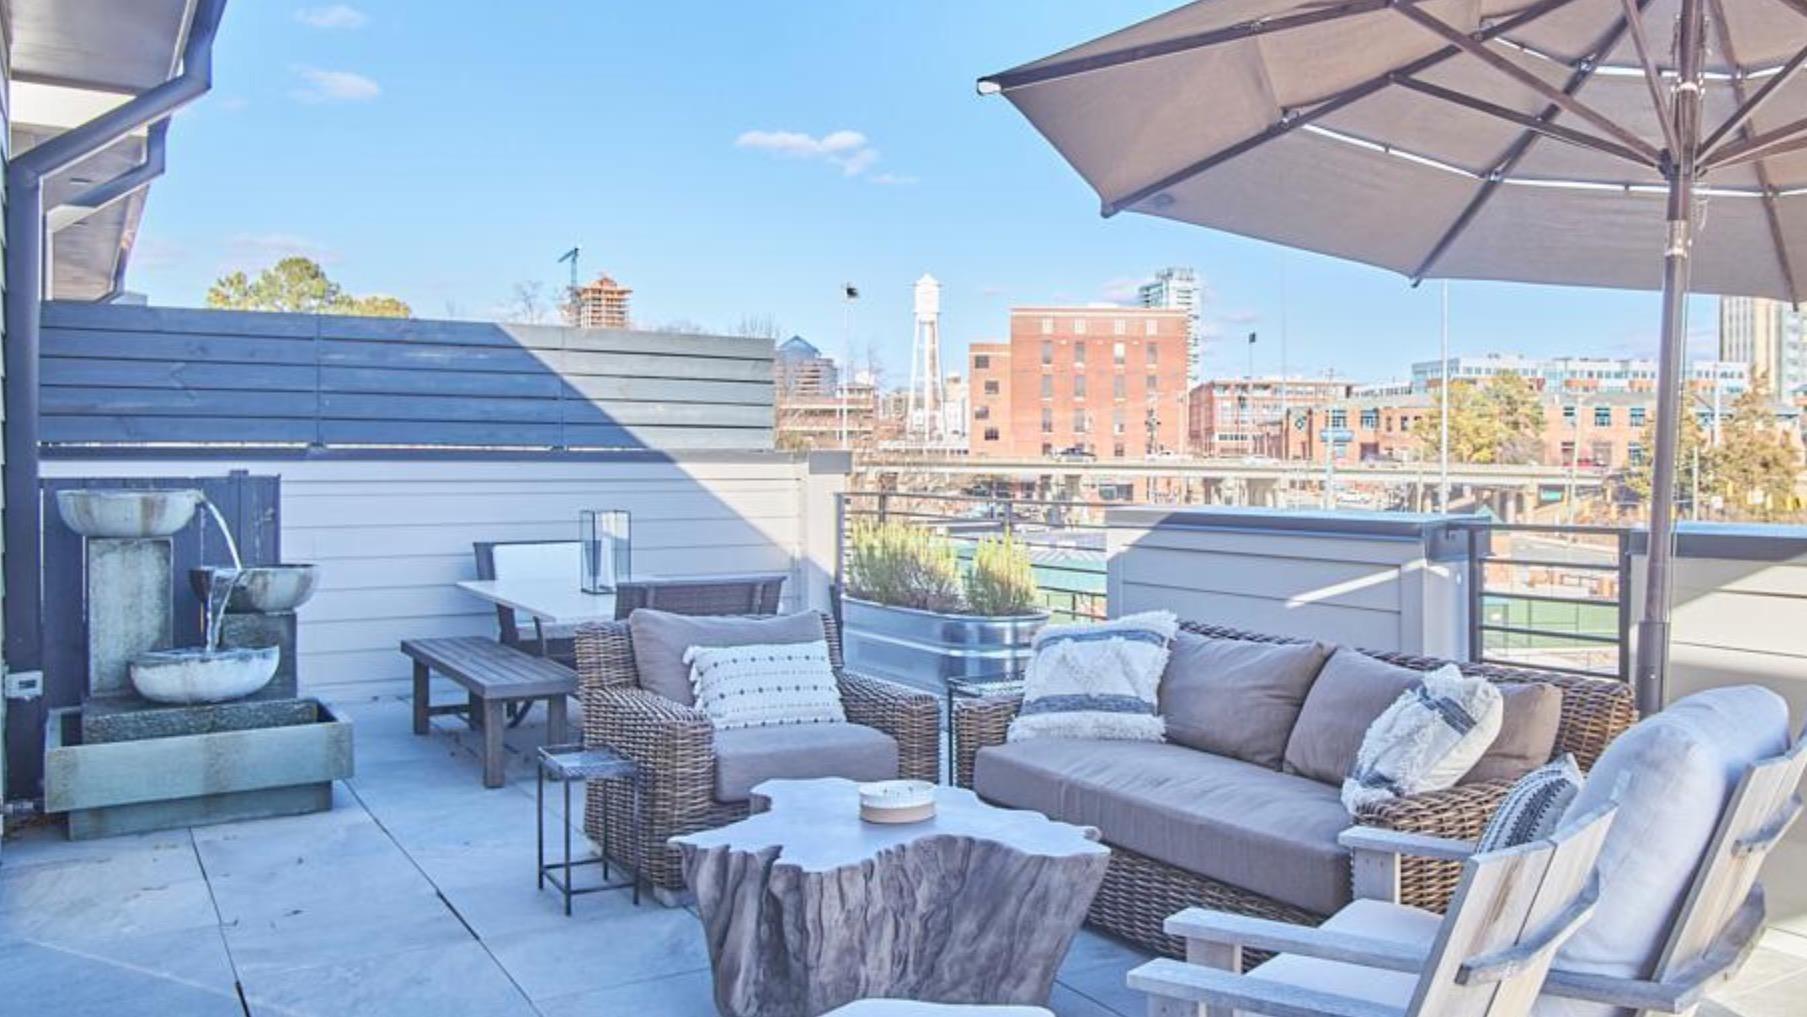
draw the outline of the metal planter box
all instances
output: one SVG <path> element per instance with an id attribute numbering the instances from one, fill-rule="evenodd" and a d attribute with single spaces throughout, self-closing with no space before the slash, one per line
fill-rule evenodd
<path id="1" fill-rule="evenodd" d="M 843 595 L 841 602 L 845 654 L 848 669 L 937 692 L 943 691 L 948 677 L 985 678 L 1023 670 L 1030 656 L 1033 637 L 1049 618 L 1048 612 L 1007 616 L 956 615 L 887 605 Z"/>

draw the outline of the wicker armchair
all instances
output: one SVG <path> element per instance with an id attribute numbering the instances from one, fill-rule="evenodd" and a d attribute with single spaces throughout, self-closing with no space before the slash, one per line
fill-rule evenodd
<path id="1" fill-rule="evenodd" d="M 1114 846 L 1110 868 L 1089 913 L 1088 922 L 1162 954 L 1184 956 L 1184 941 L 1163 931 L 1164 920 L 1178 911 L 1194 906 L 1316 926 L 1325 917 Z M 1456 662 L 1463 672 L 1503 683 L 1541 682 L 1560 686 L 1564 693 L 1555 752 L 1573 753 L 1584 770 L 1591 767 L 1608 743 L 1637 720 L 1632 690 L 1620 682 L 1525 669 Z M 1354 819 L 1361 825 L 1474 841 L 1510 787 L 1510 782 L 1484 782 L 1408 797 L 1364 808 Z M 1002 696 L 956 702 L 954 712 L 956 783 L 972 787 L 976 754 L 987 746 L 1002 744 L 1022 697 Z M 1414 858 L 1401 861 L 1398 877 L 1401 903 L 1443 912 L 1462 874 L 1458 863 Z M 1203 636 L 1283 643 L 1304 641 L 1183 621 L 1181 628 Z M 1451 662 L 1403 654 L 1370 652 L 1375 658 L 1426 672 Z"/>
<path id="2" fill-rule="evenodd" d="M 684 887 L 678 852 L 666 846 L 671 837 L 736 821 L 749 814 L 748 802 L 723 802 L 715 800 L 714 728 L 705 713 L 641 688 L 628 624 L 622 621 L 581 625 L 575 633 L 585 744 L 605 745 L 633 759 L 647 773 L 644 835 L 646 871 L 655 887 L 676 891 Z M 881 730 L 898 742 L 900 777 L 934 781 L 939 769 L 939 702 L 935 695 L 845 672 L 838 629 L 831 616 L 821 616 L 848 721 Z M 594 783 L 587 788 L 585 832 L 613 858 L 633 865 L 639 853 L 631 835 L 638 825 L 632 817 L 630 793 L 616 781 L 605 785 Z M 606 812 L 609 819 L 606 844 L 598 819 Z"/>

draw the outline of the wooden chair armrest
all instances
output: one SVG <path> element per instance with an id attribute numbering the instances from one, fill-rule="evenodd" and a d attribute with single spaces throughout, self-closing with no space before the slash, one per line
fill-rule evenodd
<path id="1" fill-rule="evenodd" d="M 1275 953 L 1291 953 L 1388 970 L 1415 973 L 1422 969 L 1427 957 L 1424 948 L 1380 939 L 1203 908 L 1190 908 L 1169 917 L 1163 925 L 1168 934 L 1185 938 L 1189 944 L 1203 942 Z"/>
<path id="2" fill-rule="evenodd" d="M 935 694 L 869 676 L 844 671 L 839 674 L 839 685 L 844 709 L 850 722 L 874 728 L 889 735 L 897 742 L 899 750 L 899 777 L 935 781 L 939 775 L 940 747 L 940 700 Z"/>
<path id="3" fill-rule="evenodd" d="M 1766 915 L 1763 892 L 1761 885 L 1754 886 L 1719 938 L 1707 951 L 1660 982 L 1569 971 L 1554 967 L 1549 970 L 1542 991 L 1548 995 L 1656 1013 L 1683 1015 L 1692 1012 L 1710 991 L 1737 975 L 1758 943 Z"/>
<path id="4" fill-rule="evenodd" d="M 1005 743 L 1009 725 L 1020 709 L 1023 698 L 1019 693 L 970 699 L 955 700 L 950 721 L 953 731 L 955 750 L 955 783 L 962 787 L 972 788 L 974 759 L 980 749 Z"/>
<path id="5" fill-rule="evenodd" d="M 1372 803 L 1361 807 L 1353 818 L 1358 825 L 1458 841 L 1476 841 L 1511 787 L 1509 780 L 1469 784 Z M 1454 859 L 1416 856 L 1396 856 L 1389 860 L 1374 852 L 1357 855 L 1357 896 L 1394 901 L 1439 913 L 1443 912 L 1460 879 L 1461 867 Z"/>
<path id="6" fill-rule="evenodd" d="M 1398 856 L 1418 857 L 1457 862 L 1464 861 L 1476 851 L 1474 842 L 1374 827 L 1354 826 L 1343 831 L 1338 837 L 1339 844 L 1354 851 L 1380 853 Z"/>
<path id="7" fill-rule="evenodd" d="M 1257 975 L 1242 975 L 1161 957 L 1129 971 L 1127 981 L 1128 987 L 1153 995 L 1237 1011 L 1266 1014 L 1317 1015 L 1324 1017 L 1400 1017 L 1403 1011 L 1399 1008 L 1327 992 L 1262 979 Z"/>

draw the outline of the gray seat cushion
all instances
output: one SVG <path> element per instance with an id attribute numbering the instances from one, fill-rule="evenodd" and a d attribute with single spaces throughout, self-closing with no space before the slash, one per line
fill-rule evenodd
<path id="1" fill-rule="evenodd" d="M 898 777 L 899 750 L 894 738 L 875 729 L 851 723 L 822 723 L 766 726 L 716 731 L 713 739 L 716 762 L 715 799 L 728 803 L 747 800 L 753 787 L 766 780 L 840 777 L 858 781 L 888 780 Z"/>
<path id="2" fill-rule="evenodd" d="M 1170 742 L 1279 770 L 1289 737 L 1314 680 L 1331 650 L 1321 643 L 1279 644 L 1246 640 L 1211 638 L 1182 630 L 1174 639 L 1160 687 L 1160 707 Z"/>
<path id="3" fill-rule="evenodd" d="M 1420 683 L 1423 672 L 1382 661 L 1344 646 L 1336 650 L 1323 666 L 1305 699 L 1286 746 L 1283 763 L 1285 771 L 1337 786 L 1350 774 L 1362 742 L 1371 724 L 1402 694 Z"/>
<path id="4" fill-rule="evenodd" d="M 813 642 L 826 638 L 820 616 L 813 611 L 778 617 L 704 616 L 683 615 L 650 609 L 637 609 L 630 614 L 628 621 L 640 687 L 685 705 L 695 705 L 689 667 L 683 661 L 684 654 L 692 646 L 722 647 L 755 644 L 783 644 Z"/>
<path id="5" fill-rule="evenodd" d="M 1335 787 L 1174 744 L 1091 740 L 1032 740 L 984 748 L 976 755 L 975 788 L 983 798 L 1004 806 L 1034 810 L 1059 820 L 1098 827 L 1107 842 L 1197 874 L 1321 914 L 1331 913 L 1350 899 L 1350 862 L 1335 838 L 1352 823 Z"/>

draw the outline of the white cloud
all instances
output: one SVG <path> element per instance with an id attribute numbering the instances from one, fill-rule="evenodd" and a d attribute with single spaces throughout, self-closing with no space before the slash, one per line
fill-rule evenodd
<path id="1" fill-rule="evenodd" d="M 381 94 L 381 88 L 373 79 L 354 72 L 301 66 L 294 70 L 302 84 L 290 93 L 299 101 L 314 103 L 371 101 Z"/>
<path id="2" fill-rule="evenodd" d="M 363 11 L 346 4 L 332 4 L 323 6 L 298 9 L 294 15 L 296 21 L 311 28 L 322 29 L 356 29 L 368 24 L 368 17 Z"/>
<path id="3" fill-rule="evenodd" d="M 860 177 L 880 161 L 880 153 L 862 132 L 843 128 L 817 137 L 804 132 L 753 130 L 742 132 L 735 140 L 736 147 L 757 150 L 788 158 L 825 162 L 839 168 L 845 177 Z M 875 183 L 888 184 L 914 183 L 916 179 L 883 172 L 867 178 Z"/>

